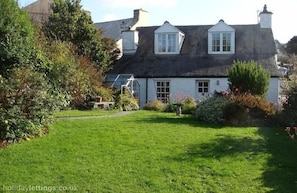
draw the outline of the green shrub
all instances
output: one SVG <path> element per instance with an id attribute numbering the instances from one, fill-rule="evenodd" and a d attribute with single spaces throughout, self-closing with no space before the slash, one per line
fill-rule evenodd
<path id="1" fill-rule="evenodd" d="M 115 100 L 113 98 L 113 90 L 110 88 L 105 87 L 101 86 L 102 87 L 95 88 L 94 90 L 97 95 L 103 98 L 101 99 L 104 101 L 111 101 Z"/>
<path id="2" fill-rule="evenodd" d="M 228 73 L 229 79 L 229 87 L 233 93 L 251 93 L 252 95 L 256 95 L 265 96 L 267 92 L 269 87 L 270 75 L 269 71 L 263 68 L 258 64 L 254 61 L 244 62 L 240 61 L 236 61 L 232 64 L 232 68 L 231 68 Z"/>
<path id="3" fill-rule="evenodd" d="M 214 96 L 212 97 L 207 99 L 199 103 L 197 108 L 195 111 L 195 117 L 199 120 L 217 124 L 220 124 L 225 123 L 224 113 L 224 109 L 226 105 L 227 105 L 229 101 L 227 97 L 221 96 Z"/>
<path id="4" fill-rule="evenodd" d="M 170 102 L 166 104 L 165 104 L 161 101 L 159 102 L 162 102 L 163 106 L 164 106 L 163 111 L 166 112 L 176 112 L 176 105 L 175 105 L 171 102 Z M 162 110 L 158 110 L 161 111 L 162 111 Z"/>
<path id="5" fill-rule="evenodd" d="M 183 104 L 182 109 L 182 113 L 185 114 L 194 114 L 195 112 L 195 110 L 197 106 L 197 104 L 193 98 L 189 97 L 188 97 Z"/>
<path id="6" fill-rule="evenodd" d="M 41 134 L 46 130 L 49 123 L 50 123 L 52 114 L 62 106 L 67 104 L 67 100 L 65 100 L 65 96 L 55 92 L 51 89 L 51 87 L 41 73 L 34 72 L 27 68 L 19 68 L 12 71 L 10 78 L 4 79 L 3 84 L 0 84 L 0 139 L 10 142 L 19 141 L 23 139 L 35 137 Z"/>
<path id="7" fill-rule="evenodd" d="M 160 111 L 161 111 L 165 110 L 166 104 L 165 105 L 162 101 L 158 100 L 153 100 L 155 101 L 152 101 L 146 104 L 143 108 L 145 110 Z"/>
<path id="8" fill-rule="evenodd" d="M 134 110 L 138 110 L 139 108 L 138 99 L 128 94 L 122 94 L 121 97 L 120 103 L 119 105 L 121 110 L 128 111 Z"/>

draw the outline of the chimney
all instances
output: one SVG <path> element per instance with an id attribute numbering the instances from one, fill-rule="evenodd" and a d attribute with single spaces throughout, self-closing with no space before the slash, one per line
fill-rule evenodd
<path id="1" fill-rule="evenodd" d="M 262 13 L 261 11 L 259 15 L 260 19 L 260 27 L 263 28 L 271 28 L 272 26 L 271 22 L 272 14 L 274 13 L 267 11 L 267 7 L 265 3 Z"/>
<path id="2" fill-rule="evenodd" d="M 122 40 L 123 50 L 123 54 L 134 54 L 136 52 L 138 44 L 138 31 L 134 30 L 135 31 L 129 30 L 122 32 Z"/>
<path id="3" fill-rule="evenodd" d="M 133 24 L 131 28 L 131 30 L 135 30 L 137 27 L 144 26 L 148 26 L 148 12 L 142 9 L 137 9 L 135 10 L 134 11 Z"/>

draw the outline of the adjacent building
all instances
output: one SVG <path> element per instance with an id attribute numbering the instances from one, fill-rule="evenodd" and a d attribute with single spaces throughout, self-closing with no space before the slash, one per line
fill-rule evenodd
<path id="1" fill-rule="evenodd" d="M 103 32 L 103 37 L 112 39 L 116 41 L 118 47 L 122 54 L 123 52 L 128 53 L 126 52 L 131 52 L 133 53 L 136 48 L 132 46 L 136 44 L 130 45 L 133 42 L 138 42 L 138 35 L 135 33 L 124 33 L 122 32 L 135 31 L 137 27 L 146 26 L 148 26 L 148 12 L 142 9 L 137 9 L 133 11 L 133 17 L 131 18 L 105 22 L 95 23 L 96 28 L 97 28 Z M 122 46 L 125 45 L 125 47 Z"/>

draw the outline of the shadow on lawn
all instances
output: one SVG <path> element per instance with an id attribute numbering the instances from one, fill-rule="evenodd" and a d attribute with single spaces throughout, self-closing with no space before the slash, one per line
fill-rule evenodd
<path id="1" fill-rule="evenodd" d="M 283 129 L 260 128 L 258 133 L 265 138 L 267 151 L 271 154 L 271 156 L 267 163 L 268 168 L 263 174 L 263 181 L 265 186 L 269 187 L 273 189 L 270 193 L 293 193 L 297 192 L 297 141 L 290 139 L 286 134 Z"/>
<path id="2" fill-rule="evenodd" d="M 291 140 L 282 129 L 260 128 L 257 133 L 263 137 L 259 139 L 253 139 L 248 137 L 240 138 L 235 138 L 230 135 L 222 135 L 210 142 L 193 144 L 187 147 L 186 151 L 182 154 L 177 155 L 172 160 L 184 162 L 192 162 L 196 159 L 210 158 L 217 159 L 231 156 L 235 159 L 254 160 L 256 155 L 260 155 L 263 153 L 271 155 L 263 167 L 264 171 L 262 175 L 262 179 L 264 186 L 271 189 L 270 193 L 293 193 L 297 192 L 297 141 Z"/>
<path id="3" fill-rule="evenodd" d="M 234 138 L 228 135 L 222 135 L 210 142 L 193 144 L 187 147 L 187 150 L 182 154 L 173 159 L 177 161 L 191 161 L 197 158 L 210 158 L 217 159 L 225 157 L 230 156 L 234 157 L 243 153 L 246 155 L 245 159 L 250 159 L 253 155 L 257 155 L 262 153 L 266 151 L 263 139 L 252 139 L 247 137 L 243 138 Z"/>

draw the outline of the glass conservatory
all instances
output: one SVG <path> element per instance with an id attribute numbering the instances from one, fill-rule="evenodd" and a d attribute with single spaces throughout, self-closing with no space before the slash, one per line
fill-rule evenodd
<path id="1" fill-rule="evenodd" d="M 117 88 L 120 89 L 122 94 L 128 92 L 134 97 L 139 99 L 140 86 L 138 81 L 135 79 L 133 74 L 108 74 L 105 79 L 105 83 L 113 88 Z"/>

